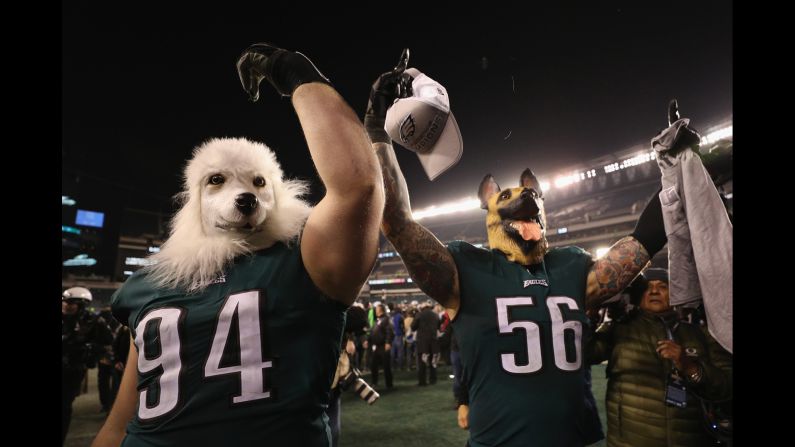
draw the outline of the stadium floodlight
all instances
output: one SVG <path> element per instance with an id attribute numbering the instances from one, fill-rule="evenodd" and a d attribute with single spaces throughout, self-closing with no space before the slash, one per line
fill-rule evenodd
<path id="1" fill-rule="evenodd" d="M 436 205 L 420 210 L 412 212 L 412 215 L 415 220 L 419 220 L 423 218 L 449 214 L 460 212 L 475 210 L 480 208 L 480 203 L 479 199 L 473 198 L 468 198 L 458 201 L 445 203 L 440 205 Z"/>
<path id="2" fill-rule="evenodd" d="M 548 191 L 550 187 L 550 183 L 546 181 L 539 181 L 540 186 L 542 191 Z"/>
<path id="3" fill-rule="evenodd" d="M 629 167 L 634 166 L 648 162 L 652 160 L 652 155 L 653 151 L 645 152 L 627 159 L 623 160 L 619 165 L 620 169 L 624 169 Z"/>
<path id="4" fill-rule="evenodd" d="M 596 255 L 596 257 L 599 258 L 603 257 L 609 250 L 609 247 L 599 247 L 595 249 Z"/>
<path id="5" fill-rule="evenodd" d="M 368 283 L 370 285 L 397 284 L 407 283 L 406 278 L 385 278 L 383 279 L 377 279 L 369 280 Z"/>
<path id="6" fill-rule="evenodd" d="M 574 172 L 574 173 L 557 177 L 554 181 L 555 186 L 558 188 L 562 188 L 569 185 L 573 183 L 579 182 L 584 179 L 584 174 L 580 172 Z"/>
<path id="7" fill-rule="evenodd" d="M 708 134 L 701 139 L 701 144 L 708 144 L 733 136 L 733 125 L 729 125 L 729 126 L 719 129 Z"/>

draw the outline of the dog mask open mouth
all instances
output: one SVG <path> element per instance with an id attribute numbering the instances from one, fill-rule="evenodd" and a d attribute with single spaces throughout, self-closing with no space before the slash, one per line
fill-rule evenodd
<path id="1" fill-rule="evenodd" d="M 510 261 L 526 265 L 538 264 L 542 261 L 548 247 L 545 235 L 545 222 L 542 193 L 539 182 L 530 170 L 526 169 L 520 177 L 520 187 L 505 190 L 501 190 L 491 175 L 486 175 L 478 189 L 482 208 L 487 209 L 487 229 L 490 248 L 502 251 Z"/>
<path id="2" fill-rule="evenodd" d="M 505 232 L 520 243 L 535 243 L 541 240 L 544 236 L 544 224 L 542 218 L 540 209 L 537 204 L 530 202 L 535 199 L 518 199 L 514 201 L 517 206 L 499 209 L 498 212 L 502 220 L 501 224 Z"/>

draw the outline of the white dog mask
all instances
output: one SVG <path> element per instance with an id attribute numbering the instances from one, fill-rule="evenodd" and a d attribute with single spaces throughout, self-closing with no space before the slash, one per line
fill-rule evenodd
<path id="1" fill-rule="evenodd" d="M 240 138 L 211 139 L 195 149 L 184 171 L 184 189 L 178 196 L 183 205 L 171 222 L 171 234 L 159 252 L 151 257 L 157 263 L 150 267 L 155 282 L 162 287 L 185 287 L 190 291 L 199 291 L 221 274 L 226 264 L 239 255 L 269 247 L 278 241 L 288 244 L 298 236 L 312 207 L 299 198 L 308 190 L 306 184 L 296 180 L 286 180 L 273 152 L 263 144 Z"/>

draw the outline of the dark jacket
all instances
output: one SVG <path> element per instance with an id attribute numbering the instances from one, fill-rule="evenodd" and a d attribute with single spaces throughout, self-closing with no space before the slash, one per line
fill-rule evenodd
<path id="1" fill-rule="evenodd" d="M 437 332 L 441 322 L 437 314 L 430 308 L 426 308 L 417 314 L 411 325 L 412 330 L 417 331 L 416 338 L 418 353 L 439 353 L 439 345 L 437 337 Z"/>
<path id="2" fill-rule="evenodd" d="M 383 346 L 387 343 L 391 344 L 394 338 L 394 331 L 389 317 L 383 314 L 381 317 L 377 318 L 370 334 L 369 339 L 370 344 L 374 346 Z"/>
<path id="3" fill-rule="evenodd" d="M 636 311 L 617 323 L 612 321 L 600 328 L 586 348 L 586 354 L 592 365 L 608 359 L 606 404 L 608 423 L 607 446 L 646 447 L 701 446 L 710 445 L 711 440 L 704 429 L 701 406 L 697 395 L 710 400 L 723 400 L 731 398 L 731 355 L 720 346 L 702 326 L 683 322 L 677 323 L 673 312 L 665 315 Z M 661 358 L 656 351 L 657 341 L 667 339 L 666 324 L 671 330 L 674 341 L 699 362 L 703 369 L 703 377 L 697 385 L 687 380 L 687 408 L 665 405 L 666 380 L 672 369 L 672 362 Z"/>
<path id="4" fill-rule="evenodd" d="M 113 336 L 104 319 L 85 311 L 81 312 L 75 315 L 62 315 L 62 368 L 76 370 L 95 367 L 98 360 L 110 353 Z"/>
<path id="5" fill-rule="evenodd" d="M 129 328 L 125 326 L 120 326 L 117 332 L 112 345 L 113 355 L 116 362 L 121 362 L 126 364 L 129 353 L 130 341 L 131 336 Z"/>
<path id="6" fill-rule="evenodd" d="M 363 308 L 356 306 L 351 306 L 347 312 L 346 325 L 345 332 L 360 336 L 365 333 L 368 328 L 369 330 L 369 325 L 367 313 Z"/>

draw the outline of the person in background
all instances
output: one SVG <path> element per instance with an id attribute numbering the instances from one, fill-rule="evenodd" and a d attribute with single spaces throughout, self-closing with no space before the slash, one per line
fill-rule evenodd
<path id="1" fill-rule="evenodd" d="M 420 307 L 420 312 L 417 314 L 412 323 L 412 330 L 416 331 L 417 358 L 418 368 L 418 386 L 425 386 L 430 383 L 432 385 L 437 382 L 437 378 L 436 369 L 438 365 L 440 355 L 439 342 L 437 335 L 438 330 L 441 322 L 437 314 L 432 309 L 432 305 L 429 300 Z"/>
<path id="2" fill-rule="evenodd" d="M 87 305 L 92 302 L 92 293 L 85 287 L 72 287 L 62 292 L 62 446 L 67 435 L 71 419 L 73 402 L 79 394 L 87 369 L 95 367 L 100 358 L 106 355 L 113 340 L 111 331 L 103 319 L 86 310 Z"/>
<path id="3" fill-rule="evenodd" d="M 721 347 L 703 326 L 682 321 L 670 306 L 667 269 L 649 268 L 630 285 L 629 290 L 632 304 L 639 306 L 628 313 L 624 318 L 607 322 L 600 327 L 586 348 L 586 356 L 593 365 L 608 360 L 606 401 L 607 417 L 607 445 L 632 447 L 683 446 L 708 446 L 714 442 L 704 428 L 701 401 L 726 401 L 732 397 L 732 355 Z"/>
<path id="4" fill-rule="evenodd" d="M 393 363 L 394 369 L 404 370 L 404 337 L 405 337 L 403 312 L 400 306 L 396 306 L 391 315 L 391 320 L 394 332 L 394 337 L 392 344 L 390 356 Z"/>
<path id="5" fill-rule="evenodd" d="M 372 386 L 378 386 L 378 376 L 380 368 L 383 366 L 386 385 L 387 390 L 393 388 L 393 380 L 390 357 L 391 349 L 391 342 L 394 338 L 394 331 L 390 320 L 386 313 L 385 304 L 379 303 L 375 305 L 375 315 L 376 319 L 371 331 L 368 341 L 368 348 L 371 354 L 371 364 Z"/>

